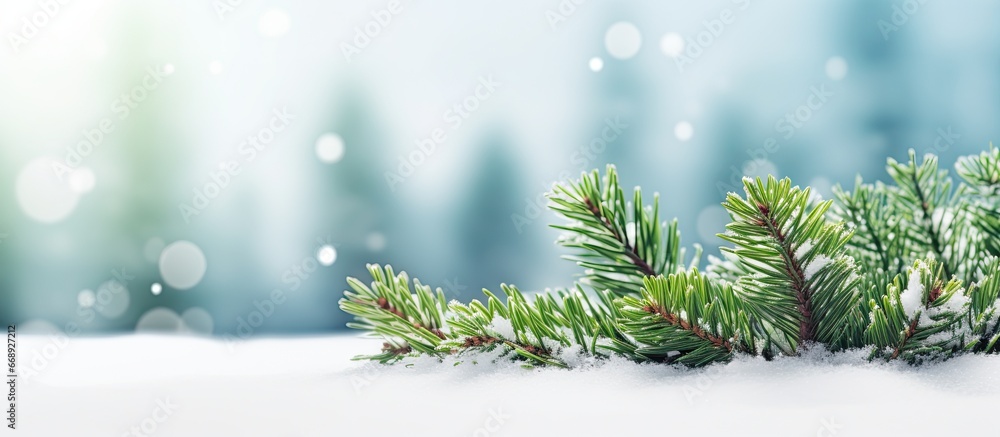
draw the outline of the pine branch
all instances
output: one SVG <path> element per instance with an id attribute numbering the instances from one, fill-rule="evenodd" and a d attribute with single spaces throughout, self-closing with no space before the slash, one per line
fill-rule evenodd
<path id="1" fill-rule="evenodd" d="M 919 165 L 916 160 L 915 152 L 910 149 L 908 164 L 902 164 L 890 158 L 887 167 L 889 173 L 898 185 L 890 191 L 896 210 L 902 218 L 902 226 L 910 243 L 910 259 L 920 259 L 932 254 L 941 263 L 945 277 L 949 278 L 955 275 L 969 280 L 976 267 L 975 262 L 963 264 L 963 260 L 973 260 L 975 244 L 966 244 L 974 240 L 969 235 L 967 203 L 964 196 L 966 191 L 962 185 L 953 193 L 951 180 L 946 170 L 939 170 L 937 157 L 928 154 Z"/>
<path id="2" fill-rule="evenodd" d="M 977 188 L 982 195 L 995 195 L 1000 194 L 1000 149 L 995 148 L 991 142 L 988 150 L 976 155 L 959 158 L 955 166 L 958 174 L 970 185 Z"/>
<path id="3" fill-rule="evenodd" d="M 627 296 L 617 300 L 621 316 L 619 323 L 623 332 L 641 346 L 634 351 L 645 360 L 683 364 L 690 366 L 700 366 L 721 361 L 728 361 L 734 352 L 753 352 L 753 338 L 747 315 L 730 284 L 712 280 L 695 270 L 685 273 L 676 273 L 667 277 L 661 276 L 645 278 L 641 296 Z"/>
<path id="4" fill-rule="evenodd" d="M 983 279 L 977 283 L 971 284 L 969 294 L 970 298 L 967 322 L 974 334 L 973 339 L 966 347 L 966 351 L 989 353 L 995 353 L 1000 352 L 1000 311 L 1000 258 L 992 257 L 984 263 L 986 264 L 982 275 Z"/>
<path id="5" fill-rule="evenodd" d="M 395 276 L 391 266 L 387 266 L 383 269 L 379 265 L 369 264 L 368 269 L 374 281 L 368 286 L 354 278 L 348 278 L 348 283 L 353 291 L 345 291 L 345 296 L 339 303 L 342 310 L 355 316 L 356 322 L 349 323 L 348 327 L 366 331 L 385 340 L 382 353 L 377 355 L 356 357 L 359 359 L 370 359 L 385 363 L 394 361 L 412 353 L 438 355 L 437 348 L 443 340 L 451 338 L 444 328 L 445 298 L 440 288 L 434 294 L 429 286 L 422 285 L 418 280 L 413 281 L 415 291 L 411 291 L 408 276 L 404 271 Z"/>
<path id="6" fill-rule="evenodd" d="M 410 355 L 461 356 L 477 351 L 492 351 L 531 365 L 568 366 L 582 359 L 602 359 L 615 354 L 632 360 L 699 366 L 729 360 L 734 354 L 793 355 L 813 342 L 832 349 L 871 348 L 871 359 L 900 359 L 914 364 L 964 353 L 1000 353 L 1000 249 L 1000 152 L 991 147 L 987 153 L 961 159 L 955 167 L 965 182 L 953 190 L 946 171 L 939 171 L 936 158 L 928 155 L 919 165 L 912 150 L 908 165 L 889 160 L 888 169 L 897 186 L 857 183 L 852 193 L 836 188 L 836 202 L 815 200 L 808 189 L 793 187 L 789 179 L 744 180 L 745 198 L 731 192 L 723 204 L 733 218 L 722 238 L 734 245 L 723 249 L 723 259 L 709 257 L 708 273 L 697 271 L 698 253 L 686 269 L 677 225 L 658 222 L 658 199 L 644 207 L 639 189 L 627 203 L 612 166 L 603 179 L 596 171 L 551 192 L 551 208 L 574 222 L 557 227 L 572 234 L 561 243 L 580 252 L 571 258 L 587 269 L 586 281 L 598 288 L 596 301 L 581 290 L 546 292 L 529 299 L 515 287 L 502 286 L 504 299 L 484 289 L 485 302 L 445 304 L 444 295 L 416 282 L 411 292 L 408 275 L 370 264 L 371 286 L 351 278 L 340 307 L 357 318 L 349 325 L 385 339 L 381 354 L 363 357 L 390 364 Z"/>
<path id="7" fill-rule="evenodd" d="M 612 315 L 606 308 L 592 304 L 580 288 L 573 292 L 561 291 L 537 295 L 532 303 L 515 287 L 502 284 L 501 288 L 506 297 L 506 303 L 487 289 L 482 291 L 487 297 L 485 305 L 476 299 L 468 305 L 453 301 L 450 306 L 452 316 L 447 320 L 456 335 L 455 339 L 443 342 L 439 350 L 456 353 L 472 350 L 491 351 L 498 347 L 505 348 L 504 354 L 512 351 L 516 357 L 536 364 L 567 367 L 562 357 L 576 352 L 594 356 L 608 356 L 601 351 L 599 339 L 615 336 Z M 579 350 L 572 351 L 573 346 Z"/>
<path id="8" fill-rule="evenodd" d="M 971 188 L 970 201 L 970 220 L 979 234 L 984 249 L 994 256 L 1000 256 L 1000 150 L 994 148 L 991 143 L 988 151 L 984 151 L 980 155 L 976 155 L 960 158 L 956 164 L 957 172 Z"/>
<path id="9" fill-rule="evenodd" d="M 879 270 L 884 273 L 894 275 L 903 272 L 908 264 L 904 261 L 907 239 L 901 238 L 904 233 L 898 212 L 893 208 L 894 204 L 891 200 L 888 187 L 881 183 L 871 184 L 863 184 L 861 178 L 857 177 L 853 191 L 849 192 L 843 190 L 839 185 L 833 188 L 835 201 L 831 209 L 831 218 L 835 221 L 842 221 L 852 229 L 854 234 L 847 244 L 847 252 L 858 262 L 869 267 L 867 270 L 874 272 Z"/>
<path id="10" fill-rule="evenodd" d="M 635 189 L 632 202 L 628 203 L 619 183 L 615 167 L 609 165 L 603 180 L 597 171 L 582 175 L 580 181 L 565 185 L 557 185 L 550 195 L 550 208 L 571 221 L 569 225 L 553 225 L 554 228 L 566 231 L 568 235 L 560 239 L 560 245 L 578 250 L 578 254 L 568 258 L 586 269 L 586 279 L 597 289 L 608 289 L 618 295 L 638 294 L 644 277 L 672 273 L 683 270 L 684 251 L 680 245 L 680 234 L 676 220 L 668 224 L 659 222 L 659 196 L 655 193 L 653 205 L 643 207 L 640 189 Z M 695 261 L 700 254 L 700 248 L 696 248 Z"/>
<path id="11" fill-rule="evenodd" d="M 854 259 L 861 277 L 860 287 L 863 297 L 845 323 L 844 335 L 834 347 L 848 348 L 866 345 L 865 332 L 871 323 L 869 300 L 880 300 L 885 293 L 888 285 L 896 276 L 906 271 L 909 241 L 905 236 L 897 206 L 890 194 L 890 188 L 882 183 L 866 184 L 858 177 L 853 191 L 847 192 L 839 186 L 834 187 L 834 201 L 830 215 L 834 221 L 842 221 L 854 232 L 846 247 L 846 253 Z"/>
<path id="12" fill-rule="evenodd" d="M 751 312 L 775 333 L 771 340 L 787 354 L 795 354 L 798 347 L 813 341 L 835 346 L 843 334 L 843 324 L 858 304 L 857 277 L 852 260 L 844 255 L 844 246 L 851 236 L 841 225 L 828 223 L 824 216 L 831 202 L 825 201 L 813 206 L 809 205 L 810 192 L 792 186 L 789 179 L 777 180 L 770 176 L 767 181 L 744 179 L 746 199 L 730 192 L 724 205 L 734 220 L 720 237 L 734 244 L 735 248 L 723 248 L 736 255 L 752 274 L 743 276 L 736 283 L 737 292 L 746 298 Z"/>
<path id="13" fill-rule="evenodd" d="M 874 346 L 871 357 L 881 357 L 885 359 L 903 359 L 909 362 L 915 362 L 953 353 L 961 347 L 969 333 L 962 328 L 962 320 L 968 309 L 968 303 L 960 280 L 954 279 L 945 282 L 944 269 L 942 264 L 932 259 L 924 261 L 919 260 L 904 274 L 898 275 L 888 287 L 881 301 L 871 300 L 871 323 L 865 334 L 869 343 Z"/>

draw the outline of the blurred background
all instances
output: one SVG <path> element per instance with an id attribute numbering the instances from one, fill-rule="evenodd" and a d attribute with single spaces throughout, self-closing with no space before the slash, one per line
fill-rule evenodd
<path id="1" fill-rule="evenodd" d="M 678 217 L 687 244 L 701 243 L 714 254 L 727 218 L 719 203 L 744 175 L 785 175 L 827 197 L 836 183 L 853 186 L 855 175 L 883 180 L 885 157 L 905 158 L 907 148 L 940 154 L 944 165 L 989 146 L 1000 106 L 1000 27 L 995 25 L 1000 5 L 990 1 L 872 1 L 811 2 L 738 0 L 600 2 L 595 0 L 298 2 L 222 0 L 192 2 L 39 0 L 2 3 L 0 17 L 0 181 L 0 320 L 75 334 L 164 330 L 235 338 L 280 333 L 313 333 L 344 329 L 348 317 L 337 308 L 347 276 L 366 277 L 365 263 L 389 263 L 465 302 L 506 281 L 529 291 L 570 286 L 580 270 L 561 257 L 543 195 L 553 183 L 608 164 L 618 165 L 625 185 L 662 193 L 664 219 Z"/>

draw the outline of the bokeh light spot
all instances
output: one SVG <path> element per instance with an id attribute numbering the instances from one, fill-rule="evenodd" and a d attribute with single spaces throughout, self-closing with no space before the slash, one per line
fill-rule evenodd
<path id="1" fill-rule="evenodd" d="M 632 23 L 622 21 L 614 24 L 608 29 L 605 35 L 605 48 L 611 56 L 620 59 L 628 59 L 636 55 L 641 47 L 642 39 L 641 34 L 638 28 Z"/>
<path id="2" fill-rule="evenodd" d="M 673 57 L 677 57 L 681 55 L 685 47 L 685 43 L 682 37 L 676 33 L 667 33 L 660 39 L 660 49 L 666 56 Z"/>
<path id="3" fill-rule="evenodd" d="M 848 70 L 848 66 L 847 61 L 842 57 L 836 56 L 828 59 L 825 66 L 825 70 L 826 74 L 830 79 L 838 81 L 846 77 Z"/>
<path id="4" fill-rule="evenodd" d="M 79 195 L 71 189 L 68 183 L 61 180 L 57 174 L 57 167 L 66 165 L 49 158 L 38 158 L 31 161 L 21 170 L 16 179 L 15 190 L 18 203 L 25 214 L 37 221 L 44 223 L 56 223 L 66 218 L 77 206 Z M 67 178 L 70 174 L 64 174 Z"/>
<path id="5" fill-rule="evenodd" d="M 330 266 L 335 262 L 337 257 L 337 253 L 335 249 L 332 245 L 323 245 L 317 252 L 316 258 L 322 265 L 326 266 Z"/>
<path id="6" fill-rule="evenodd" d="M 681 121 L 675 125 L 674 132 L 676 138 L 681 141 L 686 141 L 690 140 L 693 136 L 694 131 L 693 127 L 690 122 L 685 121 Z"/>
<path id="7" fill-rule="evenodd" d="M 207 264 L 205 256 L 199 247 L 193 243 L 181 240 L 173 243 L 164 248 L 159 258 L 159 268 L 161 276 L 166 284 L 176 289 L 185 290 L 196 286 L 202 279 L 207 269 Z"/>
<path id="8" fill-rule="evenodd" d="M 594 57 L 589 60 L 589 67 L 592 71 L 597 72 L 602 71 L 604 64 L 603 60 L 599 57 Z"/>
<path id="9" fill-rule="evenodd" d="M 334 163 L 341 160 L 345 151 L 345 145 L 343 140 L 339 135 L 332 133 L 327 133 L 320 136 L 317 140 L 315 146 L 315 151 L 318 158 L 325 163 Z"/>
<path id="10" fill-rule="evenodd" d="M 139 318 L 135 328 L 137 332 L 167 332 L 174 333 L 182 330 L 183 323 L 180 317 L 172 310 L 162 307 L 158 307 L 148 311 Z"/>
<path id="11" fill-rule="evenodd" d="M 290 20 L 286 12 L 280 9 L 270 9 L 261 14 L 258 23 L 258 30 L 263 36 L 270 37 L 276 37 L 286 34 L 290 28 Z"/>

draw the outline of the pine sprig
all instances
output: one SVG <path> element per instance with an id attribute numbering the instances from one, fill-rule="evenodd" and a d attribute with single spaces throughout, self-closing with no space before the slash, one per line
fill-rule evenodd
<path id="1" fill-rule="evenodd" d="M 447 308 L 443 292 L 440 288 L 433 292 L 429 286 L 423 285 L 418 280 L 414 280 L 414 290 L 411 291 L 409 278 L 405 272 L 394 274 L 392 267 L 369 264 L 368 269 L 374 281 L 368 286 L 354 278 L 348 278 L 348 283 L 353 291 L 347 291 L 339 303 L 342 310 L 355 316 L 356 322 L 349 323 L 348 327 L 366 331 L 384 339 L 383 350 L 379 355 L 357 357 L 357 359 L 371 359 L 385 363 L 394 361 L 413 352 L 425 354 L 438 355 L 437 348 L 443 340 L 450 338 L 445 330 L 444 315 Z"/>
<path id="2" fill-rule="evenodd" d="M 457 302 L 450 303 L 451 317 L 447 320 L 457 337 L 441 344 L 439 350 L 455 353 L 471 350 L 492 350 L 499 347 L 513 353 L 519 358 L 533 363 L 566 367 L 560 356 L 574 346 L 578 347 L 580 353 L 591 355 L 604 355 L 599 350 L 598 340 L 601 335 L 607 336 L 612 335 L 612 315 L 607 309 L 592 303 L 581 290 L 539 294 L 531 302 L 514 286 L 502 285 L 501 289 L 506 297 L 506 302 L 488 290 L 482 290 L 487 297 L 485 304 L 476 299 L 467 305 Z"/>
<path id="3" fill-rule="evenodd" d="M 962 330 L 962 317 L 968 310 L 968 304 L 961 281 L 957 279 L 945 280 L 943 264 L 933 260 L 918 261 L 904 274 L 898 275 L 888 287 L 881 301 L 871 300 L 871 323 L 866 332 L 866 338 L 874 347 L 871 357 L 881 357 L 889 359 L 901 358 L 909 362 L 940 357 L 952 353 L 963 345 L 967 332 Z"/>
<path id="4" fill-rule="evenodd" d="M 824 201 L 811 206 L 809 189 L 802 190 L 792 186 L 790 179 L 777 180 L 772 175 L 767 181 L 744 179 L 746 199 L 730 192 L 724 205 L 733 219 L 722 238 L 734 244 L 735 248 L 722 248 L 736 255 L 751 274 L 742 276 L 736 283 L 737 292 L 747 299 L 749 309 L 757 319 L 776 332 L 771 340 L 787 354 L 795 354 L 799 347 L 809 342 L 837 345 L 844 333 L 844 324 L 857 306 L 860 295 L 857 291 L 858 277 L 852 260 L 844 255 L 844 246 L 852 235 L 839 223 L 828 223 L 824 215 L 832 202 Z"/>
<path id="5" fill-rule="evenodd" d="M 569 233 L 559 241 L 563 246 L 579 250 L 578 254 L 568 258 L 588 270 L 585 278 L 597 289 L 607 289 L 618 295 L 638 294 L 644 277 L 672 273 L 683 270 L 684 251 L 681 247 L 681 239 L 676 220 L 669 223 L 659 222 L 659 194 L 654 194 L 653 205 L 643 206 L 641 192 L 636 188 L 629 203 L 619 184 L 618 175 L 614 167 L 609 166 L 603 180 L 596 170 L 589 174 L 583 174 L 580 181 L 566 185 L 557 185 L 549 196 L 551 209 L 571 221 L 569 225 L 552 225 Z"/>
<path id="6" fill-rule="evenodd" d="M 983 195 L 995 195 L 1000 194 L 1000 149 L 995 148 L 991 142 L 988 150 L 975 155 L 959 158 L 956 164 L 956 171 L 968 184 L 979 189 Z"/>
<path id="7" fill-rule="evenodd" d="M 952 181 L 946 170 L 939 170 L 937 156 L 927 154 L 918 165 L 914 150 L 910 150 L 908 163 L 900 163 L 889 157 L 887 167 L 889 175 L 898 184 L 889 192 L 896 207 L 894 212 L 898 213 L 909 245 L 909 259 L 920 259 L 930 255 L 940 261 L 945 277 L 949 278 L 956 274 L 968 281 L 975 269 L 974 253 L 976 247 L 969 235 L 968 216 L 964 185 L 953 192 Z"/>
<path id="8" fill-rule="evenodd" d="M 855 233 L 847 245 L 847 253 L 853 257 L 855 261 L 869 267 L 868 271 L 892 275 L 903 272 L 908 265 L 905 261 L 906 251 L 904 232 L 899 214 L 893 209 L 894 203 L 890 200 L 889 188 L 882 183 L 864 184 L 859 176 L 856 181 L 854 190 L 849 192 L 842 189 L 839 185 L 834 187 L 834 196 L 836 201 L 831 207 L 831 219 L 846 223 Z"/>
<path id="9" fill-rule="evenodd" d="M 694 269 L 690 272 L 646 278 L 640 296 L 626 296 L 617 301 L 621 316 L 619 321 L 622 331 L 640 345 L 634 352 L 646 360 L 700 366 L 714 362 L 727 361 L 737 352 L 749 352 L 753 350 L 753 339 L 748 318 L 739 299 L 733 291 L 731 284 L 713 280 Z"/>
<path id="10" fill-rule="evenodd" d="M 972 341 L 966 346 L 966 350 L 974 352 L 996 353 L 1000 351 L 1000 310 L 1000 258 L 991 257 L 985 264 L 981 282 L 970 284 L 969 291 L 970 300 L 967 324 L 971 327 L 974 335 Z"/>
<path id="11" fill-rule="evenodd" d="M 970 220 L 978 232 L 978 236 L 982 241 L 983 250 L 987 251 L 993 256 L 1000 256 L 1000 151 L 991 144 L 989 150 L 977 155 L 960 158 L 956 164 L 957 172 L 971 188 L 970 201 Z"/>

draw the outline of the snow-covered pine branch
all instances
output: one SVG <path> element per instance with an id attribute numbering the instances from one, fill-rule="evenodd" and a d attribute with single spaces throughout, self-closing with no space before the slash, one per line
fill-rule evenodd
<path id="1" fill-rule="evenodd" d="M 892 359 L 900 358 L 910 362 L 916 362 L 922 359 L 950 355 L 960 349 L 971 332 L 963 327 L 963 315 L 968 312 L 968 300 L 960 279 L 945 279 L 943 265 L 933 259 L 919 260 L 903 274 L 899 274 L 887 288 L 880 301 L 873 300 L 869 302 L 871 310 L 871 322 L 865 333 L 866 339 L 873 347 L 872 355 Z"/>
<path id="2" fill-rule="evenodd" d="M 737 255 L 747 272 L 736 283 L 737 293 L 745 298 L 756 322 L 762 324 L 771 335 L 772 342 L 786 354 L 795 355 L 799 348 L 813 342 L 834 347 L 838 345 L 846 322 L 859 303 L 858 278 L 853 260 L 845 255 L 844 246 L 851 236 L 841 223 L 830 223 L 825 215 L 832 201 L 811 204 L 809 188 L 803 190 L 792 186 L 790 179 L 777 180 L 772 176 L 766 181 L 745 179 L 746 199 L 731 192 L 723 205 L 733 218 L 722 238 L 734 244 L 734 248 L 722 248 Z"/>
<path id="3" fill-rule="evenodd" d="M 487 298 L 485 304 L 475 299 L 468 305 L 453 301 L 450 306 L 451 313 L 448 322 L 457 337 L 442 344 L 438 349 L 451 353 L 461 353 L 471 350 L 488 352 L 500 348 L 499 355 L 513 353 L 514 357 L 525 360 L 532 364 L 541 364 L 567 367 L 566 361 L 573 361 L 575 354 L 608 355 L 599 350 L 598 339 L 614 337 L 612 316 L 607 308 L 599 303 L 595 304 L 579 290 L 550 292 L 540 294 L 530 301 L 515 287 L 502 284 L 501 288 L 507 301 L 487 290 L 483 291 Z"/>
<path id="4" fill-rule="evenodd" d="M 433 292 L 429 286 L 422 285 L 418 280 L 413 281 L 415 291 L 411 291 L 409 278 L 405 272 L 395 275 L 391 266 L 367 265 L 373 280 L 369 286 L 354 278 L 347 278 L 353 291 L 345 291 L 345 296 L 340 301 L 341 309 L 355 316 L 356 323 L 349 323 L 348 327 L 368 331 L 384 339 L 382 354 L 357 357 L 361 359 L 371 359 L 386 363 L 395 361 L 412 352 L 435 355 L 442 340 L 449 338 L 444 325 L 444 314 L 446 310 L 446 301 L 440 288 Z"/>
<path id="5" fill-rule="evenodd" d="M 681 239 L 676 220 L 669 223 L 659 221 L 659 194 L 654 194 L 653 205 L 644 206 L 640 189 L 636 188 L 630 203 L 619 185 L 618 175 L 614 166 L 608 166 L 603 180 L 597 170 L 583 175 L 579 181 L 557 185 L 549 196 L 551 209 L 569 220 L 569 224 L 552 226 L 567 233 L 559 241 L 563 246 L 576 249 L 578 254 L 568 258 L 586 269 L 586 282 L 598 289 L 607 289 L 619 295 L 638 294 L 644 277 L 669 274 L 684 270 L 685 251 L 681 246 Z M 695 262 L 700 254 L 700 247 L 696 247 Z"/>
<path id="6" fill-rule="evenodd" d="M 889 158 L 887 166 L 889 175 L 897 184 L 889 190 L 893 212 L 900 215 L 908 252 L 908 258 L 920 258 L 932 256 L 941 263 L 945 277 L 957 275 L 966 281 L 972 279 L 977 261 L 975 257 L 977 240 L 970 234 L 967 191 L 965 185 L 960 185 L 957 190 L 953 190 L 953 184 L 947 170 L 939 170 L 937 156 L 927 154 L 919 164 L 914 151 L 910 149 L 908 162 L 904 164 Z"/>
<path id="7" fill-rule="evenodd" d="M 907 164 L 888 160 L 888 172 L 895 184 L 867 184 L 859 179 L 851 193 L 836 186 L 834 199 L 825 201 L 783 179 L 745 179 L 745 197 L 730 192 L 723 204 L 733 219 L 721 237 L 734 245 L 722 248 L 723 259 L 710 256 L 707 274 L 698 271 L 699 247 L 687 265 L 676 222 L 659 222 L 658 195 L 652 205 L 644 205 L 638 187 L 628 202 L 612 165 L 603 177 L 596 171 L 559 186 L 549 195 L 551 208 L 570 222 L 556 227 L 568 233 L 559 242 L 578 251 L 572 259 L 585 269 L 585 279 L 572 290 L 526 295 L 513 286 L 501 285 L 502 297 L 485 290 L 485 301 L 446 304 L 443 293 L 415 281 L 412 291 L 406 273 L 395 274 L 390 267 L 368 266 L 373 279 L 370 287 L 353 278 L 340 306 L 357 320 L 348 325 L 384 339 L 382 353 L 358 358 L 390 363 L 414 355 L 464 358 L 517 359 L 528 365 L 572 366 L 579 362 L 617 356 L 636 361 L 650 361 L 698 366 L 726 361 L 735 355 L 794 355 L 809 345 L 821 345 L 831 350 L 867 349 L 872 359 L 901 359 L 915 364 L 965 353 L 1000 353 L 1000 152 L 991 146 L 987 152 L 960 159 L 955 168 L 963 180 L 954 190 L 951 178 L 932 154 L 919 161 L 911 150 Z"/>
<path id="8" fill-rule="evenodd" d="M 713 280 L 695 269 L 666 276 L 646 277 L 640 296 L 626 296 L 616 301 L 622 316 L 618 322 L 623 332 L 641 345 L 634 351 L 641 359 L 646 360 L 700 366 L 719 361 L 727 361 L 736 353 L 755 353 L 754 337 L 744 305 L 729 283 Z"/>

